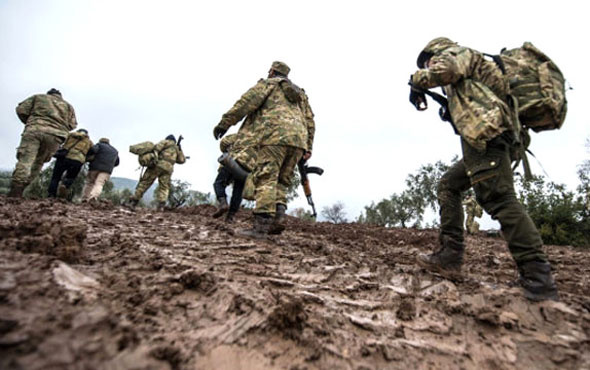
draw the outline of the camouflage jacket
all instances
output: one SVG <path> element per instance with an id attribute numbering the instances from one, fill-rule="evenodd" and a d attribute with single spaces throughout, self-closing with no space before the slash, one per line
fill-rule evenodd
<path id="1" fill-rule="evenodd" d="M 308 98 L 304 90 L 302 89 L 301 100 L 299 104 L 304 117 L 308 135 L 307 136 L 307 151 L 312 151 L 315 132 L 315 127 L 314 114 L 309 104 Z"/>
<path id="2" fill-rule="evenodd" d="M 513 122 L 516 117 L 506 102 L 510 90 L 508 82 L 496 64 L 492 61 L 486 60 L 482 54 L 474 50 L 456 45 L 452 45 L 434 54 L 431 58 L 429 68 L 419 70 L 413 74 L 412 83 L 418 87 L 427 89 L 442 86 L 447 96 L 450 114 L 459 133 L 470 145 L 479 150 L 485 150 L 487 142 L 507 130 L 513 129 Z"/>
<path id="3" fill-rule="evenodd" d="M 281 81 L 288 81 L 287 79 L 278 77 L 263 79 L 245 93 L 241 97 L 228 112 L 223 115 L 219 125 L 224 128 L 228 128 L 247 116 L 247 120 L 243 124 L 256 140 L 258 145 L 281 145 L 307 149 L 309 140 L 306 120 L 303 115 L 299 102 L 293 102 L 287 98 L 280 85 Z M 251 141 L 250 137 L 246 136 L 246 140 Z"/>
<path id="4" fill-rule="evenodd" d="M 76 132 L 78 131 L 69 133 L 62 147 L 68 150 L 68 152 L 65 158 L 77 161 L 81 163 L 86 163 L 86 157 L 89 151 L 93 146 L 92 142 L 87 134 L 83 132 Z"/>
<path id="5" fill-rule="evenodd" d="M 254 170 L 256 162 L 258 146 L 258 141 L 254 134 L 250 131 L 251 125 L 249 125 L 247 120 L 241 127 L 237 134 L 234 134 L 226 136 L 221 140 L 220 146 L 221 152 L 228 152 L 234 160 L 240 164 L 244 169 L 250 172 Z"/>
<path id="6" fill-rule="evenodd" d="M 173 170 L 174 164 L 181 164 L 185 163 L 186 159 L 182 151 L 176 144 L 173 140 L 162 140 L 155 145 L 154 150 L 158 156 L 158 161 L 156 167 L 161 169 L 172 174 Z"/>
<path id="7" fill-rule="evenodd" d="M 58 95 L 38 94 L 30 97 L 19 104 L 15 110 L 20 120 L 26 125 L 25 131 L 38 131 L 48 133 L 55 136 L 66 138 L 69 132 L 77 127 L 77 123 L 75 113 L 73 107 L 66 101 Z"/>

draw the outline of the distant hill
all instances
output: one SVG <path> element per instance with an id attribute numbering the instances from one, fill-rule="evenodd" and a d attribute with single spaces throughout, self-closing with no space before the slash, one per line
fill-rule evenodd
<path id="1" fill-rule="evenodd" d="M 128 179 L 130 178 L 116 177 L 111 177 L 109 180 L 113 182 L 115 190 L 122 190 L 127 188 L 133 192 L 137 186 L 138 180 Z M 144 203 L 148 203 L 152 201 L 154 197 L 154 192 L 157 186 L 157 180 L 146 192 L 143 197 Z"/>

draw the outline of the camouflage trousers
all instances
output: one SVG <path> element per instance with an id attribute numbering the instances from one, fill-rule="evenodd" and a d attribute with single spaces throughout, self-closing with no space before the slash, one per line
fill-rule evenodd
<path id="1" fill-rule="evenodd" d="M 20 144 L 17 150 L 17 163 L 14 171 L 12 175 L 12 182 L 26 185 L 30 184 L 40 173 L 44 164 L 50 160 L 64 139 L 47 133 L 36 131 L 25 131 L 22 135 Z"/>
<path id="2" fill-rule="evenodd" d="M 145 192 L 149 189 L 156 179 L 158 179 L 158 186 L 156 190 L 155 197 L 158 202 L 163 202 L 167 201 L 171 185 L 171 177 L 172 173 L 156 166 L 156 167 L 147 168 L 141 178 L 131 199 L 140 200 Z"/>
<path id="3" fill-rule="evenodd" d="M 260 148 L 257 156 L 256 169 L 253 177 L 255 189 L 256 206 L 254 210 L 254 214 L 267 214 L 274 215 L 277 203 L 287 205 L 287 192 L 293 178 L 294 170 L 297 163 L 303 155 L 303 150 L 299 148 L 287 146 L 264 146 Z"/>
<path id="4" fill-rule="evenodd" d="M 457 245 L 463 245 L 463 224 L 462 193 L 473 187 L 477 201 L 492 218 L 499 221 L 502 231 L 514 260 L 519 263 L 537 260 L 546 261 L 546 256 L 541 249 L 542 240 L 536 227 L 522 205 L 517 199 L 514 187 L 509 150 L 509 145 L 501 136 L 489 141 L 486 151 L 481 153 L 462 140 L 463 158 L 449 169 L 441 178 L 437 193 L 440 210 L 441 224 L 440 239 L 442 244 Z"/>

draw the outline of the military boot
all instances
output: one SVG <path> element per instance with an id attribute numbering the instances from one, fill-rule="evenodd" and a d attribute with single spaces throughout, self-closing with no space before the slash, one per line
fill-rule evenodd
<path id="1" fill-rule="evenodd" d="M 456 241 L 449 238 L 441 238 L 441 246 L 438 250 L 431 254 L 420 254 L 417 258 L 417 263 L 422 267 L 430 271 L 438 273 L 449 279 L 458 279 L 461 275 L 461 269 L 463 258 L 464 247 L 462 243 Z"/>
<path id="2" fill-rule="evenodd" d="M 157 211 L 165 211 L 166 209 L 166 201 L 159 201 L 157 205 Z"/>
<path id="3" fill-rule="evenodd" d="M 268 214 L 255 214 L 254 219 L 254 223 L 252 228 L 238 231 L 239 235 L 258 239 L 262 239 L 266 238 L 270 228 L 272 220 Z"/>
<path id="4" fill-rule="evenodd" d="M 227 200 L 228 199 L 224 197 L 220 197 L 219 199 L 218 197 L 218 202 L 216 211 L 213 213 L 212 217 L 214 218 L 218 218 L 220 217 L 228 211 L 229 207 Z"/>
<path id="5" fill-rule="evenodd" d="M 282 204 L 277 204 L 276 207 L 276 211 L 275 216 L 272 223 L 270 227 L 269 234 L 277 235 L 282 233 L 285 229 L 286 227 L 284 223 L 286 210 L 287 209 L 286 205 Z"/>
<path id="6" fill-rule="evenodd" d="M 551 267 L 549 263 L 545 261 L 528 261 L 530 262 L 517 263 L 520 276 L 518 281 L 523 289 L 524 295 L 527 299 L 534 301 L 552 300 L 557 301 L 559 300 L 557 288 L 551 273 Z"/>
<path id="7" fill-rule="evenodd" d="M 123 204 L 123 206 L 132 210 L 135 210 L 136 206 L 138 205 L 139 201 L 138 199 L 130 198 L 129 199 L 129 200 Z"/>
<path id="8" fill-rule="evenodd" d="M 68 193 L 68 189 L 65 185 L 61 184 L 60 184 L 57 191 L 57 197 L 61 199 L 67 199 Z"/>
<path id="9" fill-rule="evenodd" d="M 231 224 L 235 222 L 234 217 L 236 212 L 230 211 L 228 211 L 227 215 L 226 213 L 225 221 L 226 223 Z"/>
<path id="10" fill-rule="evenodd" d="M 8 194 L 6 195 L 9 197 L 18 198 L 22 197 L 23 192 L 26 187 L 26 184 L 23 184 L 18 182 L 12 181 L 10 186 L 10 190 Z"/>

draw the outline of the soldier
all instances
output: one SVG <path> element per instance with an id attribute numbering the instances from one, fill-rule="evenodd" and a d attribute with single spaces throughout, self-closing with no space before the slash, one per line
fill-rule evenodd
<path id="1" fill-rule="evenodd" d="M 483 209 L 477 202 L 475 198 L 470 194 L 463 203 L 465 210 L 466 215 L 467 215 L 465 223 L 465 228 L 469 234 L 476 234 L 479 230 L 479 225 L 477 221 L 475 221 L 475 217 L 482 217 L 483 213 Z"/>
<path id="2" fill-rule="evenodd" d="M 82 167 L 86 161 L 86 157 L 93 146 L 93 144 L 88 135 L 88 131 L 84 129 L 80 129 L 68 135 L 61 149 L 57 151 L 55 155 L 56 159 L 50 183 L 48 189 L 48 196 L 55 198 L 58 193 L 58 184 L 59 186 L 59 197 L 64 199 L 67 198 L 67 190 L 71 187 Z"/>
<path id="3" fill-rule="evenodd" d="M 97 144 L 92 149 L 93 155 L 90 161 L 89 168 L 83 192 L 83 201 L 87 201 L 97 199 L 100 195 L 105 184 L 109 179 L 114 167 L 119 166 L 119 160 L 118 151 L 112 146 L 111 146 L 108 138 L 101 138 Z"/>
<path id="4" fill-rule="evenodd" d="M 464 252 L 462 194 L 472 187 L 478 202 L 492 217 L 500 222 L 503 234 L 507 240 L 509 249 L 518 267 L 520 275 L 519 281 L 527 298 L 533 300 L 558 299 L 558 294 L 545 253 L 541 249 L 542 241 L 539 233 L 531 219 L 516 198 L 511 167 L 510 149 L 515 143 L 513 128 L 516 112 L 508 104 L 509 84 L 498 65 L 475 50 L 460 46 L 447 38 L 436 38 L 428 43 L 419 56 L 417 62 L 419 69 L 411 77 L 412 90 L 410 99 L 417 107 L 426 97 L 415 89 L 429 89 L 439 86 L 443 88 L 448 98 L 448 112 L 457 132 L 461 137 L 463 158 L 449 169 L 440 179 L 437 192 L 441 215 L 440 248 L 430 255 L 419 255 L 417 261 L 422 267 L 450 276 L 460 273 Z"/>
<path id="5" fill-rule="evenodd" d="M 301 157 L 309 158 L 311 155 L 315 126 L 313 115 L 304 91 L 295 85 L 287 77 L 290 69 L 284 62 L 273 62 L 268 74 L 268 78 L 260 80 L 257 84 L 246 92 L 223 117 L 214 130 L 214 137 L 218 139 L 223 136 L 228 129 L 246 116 L 252 126 L 251 131 L 257 142 L 258 148 L 254 176 L 256 204 L 254 211 L 254 227 L 243 232 L 243 236 L 262 237 L 269 233 L 280 233 L 284 228 L 282 222 L 287 208 L 286 193 L 291 182 L 295 166 Z"/>
<path id="6" fill-rule="evenodd" d="M 63 99 L 61 93 L 52 87 L 46 94 L 35 94 L 19 104 L 16 109 L 16 113 L 25 126 L 17 152 L 17 163 L 12 175 L 11 188 L 7 196 L 16 197 L 21 197 L 24 190 L 39 174 L 44 164 L 49 161 L 61 143 L 63 143 L 69 132 L 77 127 L 76 117 L 73 107 Z"/>
<path id="7" fill-rule="evenodd" d="M 186 159 L 181 149 L 176 143 L 175 135 L 168 135 L 165 139 L 156 144 L 154 150 L 158 159 L 157 163 L 152 167 L 148 167 L 142 176 L 136 188 L 135 193 L 129 200 L 129 204 L 132 208 L 136 206 L 145 192 L 153 183 L 158 178 L 158 186 L 156 194 L 156 198 L 158 202 L 158 209 L 162 210 L 166 204 L 171 184 L 171 176 L 173 172 L 174 164 L 181 164 L 185 163 Z"/>

